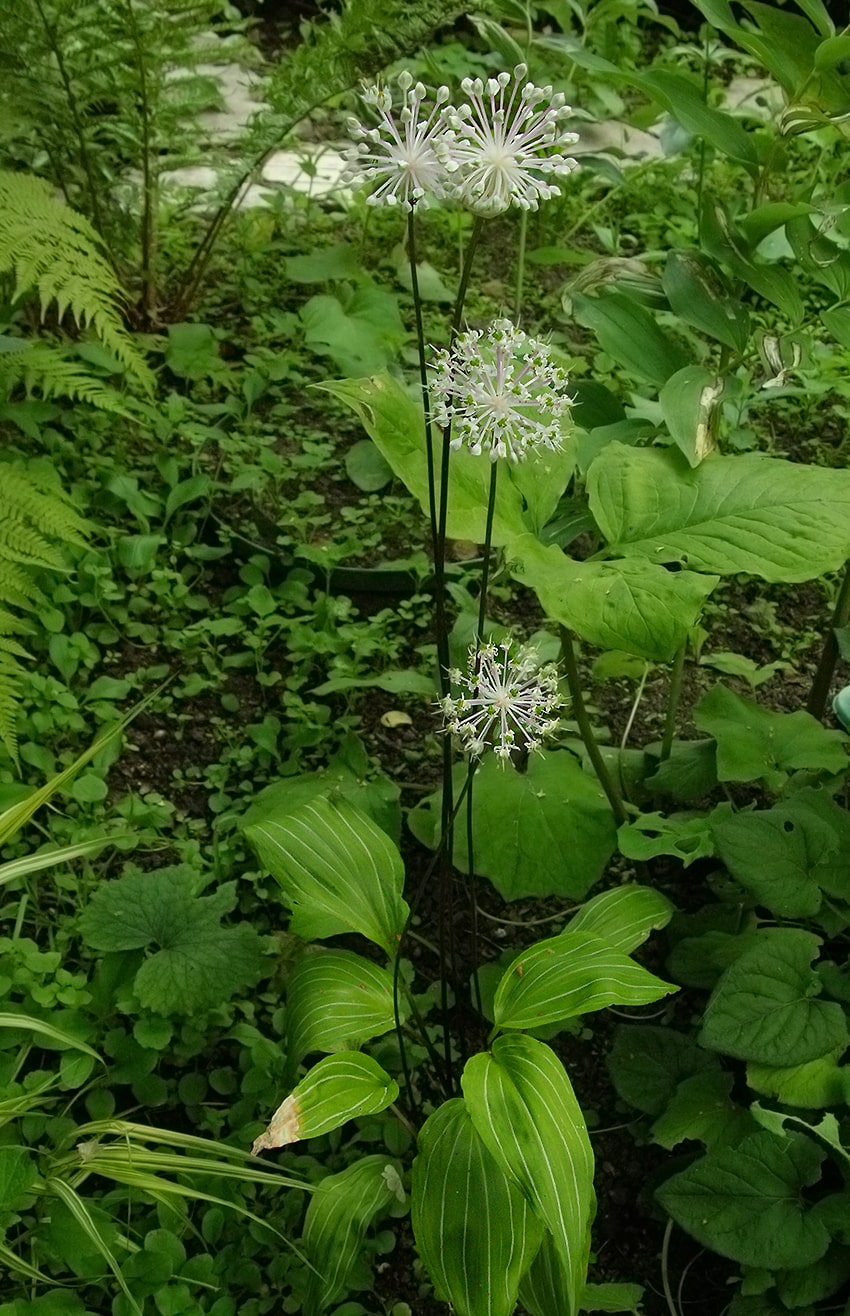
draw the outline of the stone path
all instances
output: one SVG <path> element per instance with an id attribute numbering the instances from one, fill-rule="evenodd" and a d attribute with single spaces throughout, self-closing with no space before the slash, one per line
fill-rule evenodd
<path id="1" fill-rule="evenodd" d="M 275 194 L 290 190 L 318 199 L 333 195 L 344 205 L 351 195 L 340 183 L 347 141 L 336 144 L 306 142 L 274 152 L 266 163 L 261 178 L 246 186 L 237 205 L 243 209 L 266 205 Z M 261 75 L 232 62 L 200 65 L 196 71 L 219 81 L 223 108 L 199 115 L 203 143 L 219 152 L 237 140 L 253 118 L 264 111 Z M 660 124 L 645 132 L 618 121 L 576 123 L 581 141 L 573 148 L 575 155 L 607 153 L 620 165 L 663 156 Z M 726 107 L 762 118 L 769 118 L 781 105 L 777 87 L 757 79 L 737 78 L 726 88 Z M 214 194 L 220 171 L 209 165 L 196 165 L 164 172 L 161 176 L 162 185 Z"/>

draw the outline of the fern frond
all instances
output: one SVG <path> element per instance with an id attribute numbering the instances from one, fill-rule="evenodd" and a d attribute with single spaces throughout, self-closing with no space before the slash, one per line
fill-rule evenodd
<path id="1" fill-rule="evenodd" d="M 16 385 L 22 385 L 28 393 L 35 392 L 44 399 L 59 397 L 84 402 L 98 409 L 124 415 L 126 410 L 119 392 L 88 372 L 81 362 L 62 349 L 40 340 L 28 340 L 20 351 L 4 352 L 0 357 L 0 390 L 5 386 L 7 396 Z"/>
<path id="2" fill-rule="evenodd" d="M 43 599 L 31 573 L 37 569 L 62 570 L 66 565 L 62 548 L 86 543 L 87 524 L 51 476 L 52 469 L 37 461 L 26 465 L 0 461 L 0 740 L 15 760 L 17 755 L 16 727 L 17 701 L 23 669 L 20 664 L 30 656 L 16 638 L 34 630 L 28 620 L 19 618 L 13 610 L 34 610 Z"/>
<path id="3" fill-rule="evenodd" d="M 20 665 L 12 659 L 4 659 L 0 654 L 0 740 L 15 760 L 17 760 L 17 726 L 19 687 L 22 671 Z"/>
<path id="4" fill-rule="evenodd" d="M 53 302 L 61 318 L 68 310 L 79 326 L 90 326 L 127 372 L 149 389 L 151 374 L 122 323 L 120 311 L 121 289 L 110 265 L 103 254 L 99 237 L 88 220 L 57 197 L 48 183 L 33 175 L 0 170 L 0 274 L 12 274 L 15 281 L 15 299 L 34 288 L 40 297 L 42 316 Z"/>

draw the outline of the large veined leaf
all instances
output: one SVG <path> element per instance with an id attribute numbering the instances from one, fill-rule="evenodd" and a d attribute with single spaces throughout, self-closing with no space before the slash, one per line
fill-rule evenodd
<path id="1" fill-rule="evenodd" d="M 309 1273 L 303 1308 L 305 1316 L 319 1316 L 345 1293 L 348 1279 L 360 1255 L 367 1229 L 378 1216 L 386 1213 L 395 1201 L 404 1201 L 404 1195 L 398 1171 L 386 1156 L 372 1155 L 361 1159 L 341 1172 L 327 1177 L 316 1186 L 307 1209 L 302 1246 L 314 1269 Z"/>
<path id="2" fill-rule="evenodd" d="M 721 977 L 707 1005 L 700 1040 L 704 1046 L 740 1059 L 770 1066 L 798 1065 L 823 1056 L 850 1041 L 844 1012 L 839 1004 L 817 999 L 822 984 L 810 966 L 821 943 L 815 935 L 797 928 L 760 929 L 755 945 L 742 953 Z"/>
<path id="3" fill-rule="evenodd" d="M 732 297 L 714 266 L 700 252 L 686 251 L 670 251 L 662 278 L 662 286 L 674 313 L 687 323 L 741 353 L 745 350 L 748 334 L 748 313 L 738 300 Z"/>
<path id="4" fill-rule="evenodd" d="M 525 535 L 506 546 L 507 563 L 512 576 L 534 589 L 547 616 L 572 630 L 583 639 L 602 648 L 621 650 L 658 663 L 672 660 L 696 622 L 708 596 L 718 582 L 718 577 L 687 572 L 665 570 L 663 566 L 637 558 L 612 561 L 577 561 L 565 555 L 557 546 L 544 547 L 533 535 Z M 623 445 L 611 444 L 618 451 Z"/>
<path id="5" fill-rule="evenodd" d="M 707 104 L 702 84 L 683 74 L 664 69 L 654 68 L 633 77 L 635 84 L 661 103 L 688 132 L 704 139 L 723 154 L 740 162 L 754 175 L 758 168 L 758 156 L 752 136 L 747 133 L 740 121 L 729 114 Z"/>
<path id="6" fill-rule="evenodd" d="M 317 797 L 293 812 L 247 825 L 244 832 L 272 876 L 278 881 L 293 911 L 292 930 L 307 938 L 326 936 L 342 930 L 358 931 L 393 955 L 407 918 L 408 908 L 402 897 L 403 865 L 397 849 L 372 819 L 342 797 Z"/>
<path id="7" fill-rule="evenodd" d="M 398 1086 L 372 1058 L 357 1052 L 346 1052 L 326 1057 L 316 1064 L 276 1110 L 267 1129 L 253 1143 L 252 1154 L 323 1134 L 339 1127 L 350 1119 L 382 1111 L 398 1097 Z"/>
<path id="8" fill-rule="evenodd" d="M 587 472 L 590 508 L 613 553 L 659 563 L 679 562 L 694 571 L 725 575 L 746 573 L 774 582 L 798 582 L 838 569 L 850 555 L 850 472 L 819 468 L 759 455 L 711 456 L 692 470 L 675 450 L 637 449 L 613 442 L 600 453 Z"/>
<path id="9" fill-rule="evenodd" d="M 462 1099 L 445 1101 L 428 1119 L 419 1134 L 419 1151 L 413 1166 L 411 1196 L 412 1223 L 417 1246 L 439 1297 L 460 1316 L 513 1316 L 520 1281 L 540 1244 L 544 1228 L 518 1186 L 495 1161 L 476 1130 Z"/>
<path id="10" fill-rule="evenodd" d="M 600 876 L 616 845 L 616 830 L 609 804 L 598 784 L 569 752 L 534 753 L 524 774 L 505 771 L 492 754 L 484 760 L 475 777 L 473 795 L 473 853 L 475 873 L 489 878 L 505 900 L 556 895 L 579 900 Z M 440 832 L 440 791 L 422 803 L 409 819 L 414 836 L 434 849 Z M 468 872 L 466 827 L 456 825 L 454 837 L 454 864 Z M 455 798 L 464 782 L 467 768 L 461 764 L 456 769 Z"/>
<path id="11" fill-rule="evenodd" d="M 791 772 L 799 770 L 835 774 L 843 772 L 847 767 L 846 737 L 843 733 L 826 729 L 817 719 L 800 708 L 789 714 L 762 708 L 756 701 L 718 685 L 704 695 L 694 709 L 695 725 L 715 738 L 717 774 L 719 781 L 764 781 L 771 789 L 780 790 Z"/>
<path id="12" fill-rule="evenodd" d="M 633 884 L 628 884 L 599 894 L 588 901 L 573 915 L 564 929 L 565 933 L 584 933 L 597 937 L 621 952 L 628 954 L 644 942 L 653 930 L 661 929 L 669 923 L 675 911 L 670 901 L 658 890 Z"/>
<path id="13" fill-rule="evenodd" d="M 589 1257 L 590 1229 L 594 1208 L 593 1181 L 593 1155 L 584 1119 L 564 1068 L 547 1045 L 523 1034 L 498 1037 L 489 1053 L 476 1054 L 465 1066 L 462 1081 L 464 1099 L 475 1128 L 502 1169 L 519 1187 L 553 1237 L 553 1244 L 566 1273 L 567 1304 L 562 1316 L 573 1316 L 579 1307 Z"/>
<path id="14" fill-rule="evenodd" d="M 770 1269 L 808 1265 L 823 1256 L 830 1242 L 829 1232 L 816 1213 L 803 1204 L 802 1190 L 817 1180 L 825 1153 L 809 1139 L 796 1135 L 785 1138 L 760 1130 L 731 1148 L 716 1149 L 667 1181 L 655 1194 L 675 1221 L 705 1246 L 740 1263 Z"/>
<path id="15" fill-rule="evenodd" d="M 648 310 L 625 293 L 609 291 L 600 296 L 591 298 L 578 293 L 571 294 L 576 319 L 595 333 L 604 351 L 637 377 L 661 386 L 674 372 L 688 364 L 688 358 L 683 349 L 662 330 Z"/>
<path id="16" fill-rule="evenodd" d="M 718 854 L 737 881 L 773 914 L 781 918 L 807 918 L 819 912 L 822 898 L 818 875 L 823 864 L 830 871 L 830 860 L 838 847 L 839 837 L 829 824 L 799 801 L 797 796 L 791 796 L 787 803 L 766 811 L 727 813 L 713 819 L 712 829 Z"/>
<path id="17" fill-rule="evenodd" d="M 287 1046 L 289 1062 L 292 1066 L 313 1051 L 334 1052 L 354 1048 L 366 1041 L 389 1031 L 395 1026 L 392 973 L 351 952 L 316 948 L 304 955 L 287 979 Z"/>
<path id="18" fill-rule="evenodd" d="M 379 374 L 370 378 L 334 381 L 320 385 L 353 409 L 381 453 L 427 514 L 429 504 L 427 462 L 421 405 L 389 374 Z M 520 463 L 515 467 L 506 462 L 500 463 L 492 538 L 496 547 L 524 532 L 539 533 L 554 512 L 575 468 L 576 439 L 566 422 L 561 450 L 537 453 L 533 462 Z M 465 449 L 451 454 L 447 529 L 449 537 L 479 543 L 484 541 L 491 464 L 484 456 L 476 457 Z M 440 433 L 435 433 L 435 477 L 439 483 Z"/>
<path id="19" fill-rule="evenodd" d="M 677 989 L 655 976 L 611 945 L 585 932 L 568 931 L 536 944 L 516 958 L 506 971 L 496 992 L 494 1003 L 494 1021 L 499 1028 L 533 1029 L 613 1005 L 634 1006 L 648 1004 Z"/>
<path id="20" fill-rule="evenodd" d="M 703 1050 L 692 1038 L 666 1026 L 629 1024 L 617 1026 L 608 1059 L 608 1069 L 617 1094 L 623 1101 L 648 1115 L 658 1116 L 665 1110 L 679 1085 L 685 1080 L 708 1071 L 719 1072 L 719 1062 L 716 1056 Z"/>

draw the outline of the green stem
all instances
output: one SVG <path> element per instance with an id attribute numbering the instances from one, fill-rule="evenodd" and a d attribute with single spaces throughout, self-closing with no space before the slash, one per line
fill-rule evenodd
<path id="1" fill-rule="evenodd" d="M 609 772 L 595 737 L 585 705 L 572 637 L 566 627 L 560 626 L 560 633 L 562 653 L 572 702 L 572 709 L 583 743 L 601 786 L 608 799 L 618 825 L 627 822 L 627 816 L 618 787 Z"/>
<path id="2" fill-rule="evenodd" d="M 672 667 L 660 757 L 663 762 L 670 757 L 674 738 L 677 714 L 681 695 L 686 649 L 684 642 L 676 653 Z"/>
<path id="3" fill-rule="evenodd" d="M 842 628 L 850 622 L 850 561 L 845 567 L 844 574 L 829 629 L 825 637 L 818 667 L 814 677 L 807 705 L 807 712 L 819 719 L 823 718 L 830 688 L 839 654 L 839 649 L 834 630 Z"/>

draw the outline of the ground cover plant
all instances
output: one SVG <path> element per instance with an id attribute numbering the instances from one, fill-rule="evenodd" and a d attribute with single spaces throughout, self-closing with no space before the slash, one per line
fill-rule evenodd
<path id="1" fill-rule="evenodd" d="M 0 542 L 0 838 L 4 843 L 0 1034 L 1 1316 L 456 1313 L 697 1312 L 753 1316 L 850 1310 L 846 949 L 850 912 L 847 821 L 850 484 L 844 461 L 850 322 L 850 31 L 818 0 L 778 5 L 702 0 L 673 17 L 648 4 L 429 6 L 405 22 L 405 8 L 351 3 L 291 35 L 269 76 L 270 105 L 223 168 L 217 202 L 200 212 L 168 190 L 168 167 L 199 156 L 197 115 L 219 95 L 204 61 L 230 31 L 240 58 L 259 63 L 250 25 L 227 6 L 39 3 L 3 20 L 14 71 L 1 95 L 9 123 L 0 164 L 4 513 Z M 327 202 L 282 194 L 265 209 L 238 213 L 235 199 L 270 149 L 319 104 L 313 130 L 349 137 L 347 173 Z M 609 121 L 657 130 L 657 154 L 633 163 Z M 49 96 L 20 95 L 23 60 L 42 69 Z M 739 102 L 729 73 L 756 79 Z"/>

